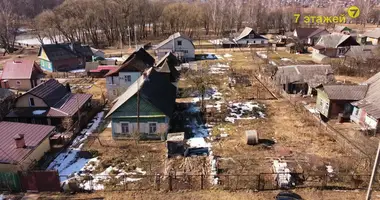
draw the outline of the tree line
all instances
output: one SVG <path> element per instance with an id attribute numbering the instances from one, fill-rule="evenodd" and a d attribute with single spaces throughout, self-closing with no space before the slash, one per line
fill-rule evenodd
<path id="1" fill-rule="evenodd" d="M 175 32 L 182 32 L 194 38 L 210 35 L 217 36 L 226 36 L 233 31 L 239 31 L 245 26 L 249 26 L 260 32 L 264 32 L 270 29 L 282 29 L 288 32 L 303 24 L 295 23 L 294 13 L 306 13 L 337 14 L 345 11 L 337 5 L 324 9 L 310 9 L 306 11 L 299 5 L 289 5 L 277 0 L 195 0 L 191 3 L 187 1 L 161 0 L 46 0 L 0 0 L 0 42 L 3 48 L 10 49 L 20 27 L 29 26 L 34 30 L 41 42 L 43 38 L 47 38 L 54 42 L 62 40 L 70 42 L 78 41 L 98 47 L 113 46 L 122 43 L 127 44 L 136 37 L 139 40 L 147 38 L 165 37 Z M 372 5 L 366 5 L 371 1 L 359 0 L 363 8 L 363 16 L 358 23 L 364 21 L 373 23 L 378 22 L 378 12 L 372 12 Z M 307 26 L 315 26 L 311 24 Z"/>

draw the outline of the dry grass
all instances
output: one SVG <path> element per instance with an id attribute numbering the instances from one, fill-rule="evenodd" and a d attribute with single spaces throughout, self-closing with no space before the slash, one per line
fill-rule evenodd
<path id="1" fill-rule="evenodd" d="M 239 200 L 243 199 L 262 200 L 274 199 L 279 192 L 280 191 L 251 192 L 247 191 L 233 192 L 214 190 L 206 190 L 202 191 L 180 192 L 97 192 L 90 194 L 80 194 L 72 195 L 41 193 L 39 200 L 60 200 L 62 199 L 81 200 L 97 198 L 103 198 L 106 200 L 138 199 L 151 200 L 165 200 L 169 199 L 174 200 L 199 200 L 197 199 L 206 200 L 216 199 L 221 200 Z M 294 190 L 294 192 L 300 195 L 303 199 L 312 200 L 339 200 L 343 199 L 348 200 L 365 199 L 365 191 L 326 191 L 302 189 L 303 190 Z M 379 192 L 374 192 L 372 196 L 374 199 L 378 199 Z"/>
<path id="2" fill-rule="evenodd" d="M 338 75 L 340 76 L 335 76 L 335 79 L 338 81 L 347 83 L 351 83 L 358 84 L 363 82 L 367 80 L 367 78 L 365 77 L 356 77 L 348 76 Z"/>
<path id="3" fill-rule="evenodd" d="M 86 144 L 84 149 L 89 150 L 98 151 L 100 156 L 101 164 L 99 171 L 103 170 L 109 166 L 117 166 L 118 168 L 122 168 L 126 170 L 130 170 L 137 167 L 141 168 L 149 174 L 159 173 L 163 171 L 162 167 L 165 159 L 165 143 L 159 141 L 155 142 L 149 142 L 141 141 L 137 143 L 133 140 L 114 140 L 112 137 L 112 132 L 110 128 L 106 128 L 103 132 L 99 134 L 99 141 L 96 137 L 92 137 Z"/>

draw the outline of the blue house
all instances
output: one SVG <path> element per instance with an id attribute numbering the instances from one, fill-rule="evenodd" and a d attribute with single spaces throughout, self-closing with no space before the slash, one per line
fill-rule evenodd
<path id="1" fill-rule="evenodd" d="M 167 78 L 164 74 L 157 72 L 154 68 L 149 68 L 120 96 L 114 101 L 115 103 L 111 110 L 106 116 L 106 118 L 111 118 L 112 122 L 112 134 L 114 139 L 124 139 L 134 137 L 138 137 L 142 139 L 162 139 L 166 137 L 169 127 L 169 123 L 174 111 L 176 95 L 176 88 Z M 137 123 L 139 120 L 139 129 Z"/>

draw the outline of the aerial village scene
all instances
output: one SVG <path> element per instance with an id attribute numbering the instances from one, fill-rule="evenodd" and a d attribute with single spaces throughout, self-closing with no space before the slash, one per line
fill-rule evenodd
<path id="1" fill-rule="evenodd" d="M 380 199 L 380 175 L 378 171 L 380 147 L 380 1 L 376 0 L 233 0 L 0 0 L 0 200 L 109 199 L 311 199 Z"/>

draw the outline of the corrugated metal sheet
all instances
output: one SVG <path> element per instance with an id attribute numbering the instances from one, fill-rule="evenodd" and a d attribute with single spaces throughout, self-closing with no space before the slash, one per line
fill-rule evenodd
<path id="1" fill-rule="evenodd" d="M 352 104 L 355 105 L 365 110 L 368 114 L 377 119 L 379 119 L 380 117 L 380 72 L 375 75 L 363 83 L 368 84 L 369 84 L 369 87 L 366 95 L 365 98 L 357 102 L 356 102 Z"/>
<path id="2" fill-rule="evenodd" d="M 54 126 L 50 126 L 33 124 L 29 124 L 9 122 L 0 122 L 0 146 L 2 150 L 0 153 L 0 162 L 5 163 L 16 163 L 22 161 L 25 157 L 27 155 L 37 147 L 44 139 L 50 135 L 55 128 Z M 26 145 L 26 148 L 16 148 L 15 142 L 13 138 L 16 134 L 24 134 L 25 141 Z"/>
<path id="3" fill-rule="evenodd" d="M 10 61 L 6 62 L 4 66 L 2 75 L 2 79 L 6 80 L 7 79 L 30 79 L 32 75 L 33 70 L 34 70 L 42 74 L 43 73 L 42 71 L 36 63 L 32 60 L 18 60 L 16 61 Z"/>
<path id="4" fill-rule="evenodd" d="M 21 192 L 22 188 L 21 189 L 21 184 L 20 179 L 18 174 L 16 173 L 0 172 L 0 190 L 4 190 L 6 191 L 10 190 L 13 192 Z"/>
<path id="5" fill-rule="evenodd" d="M 324 85 L 323 88 L 324 90 L 327 94 L 330 100 L 360 100 L 364 98 L 366 94 L 368 87 L 368 85 Z"/>

